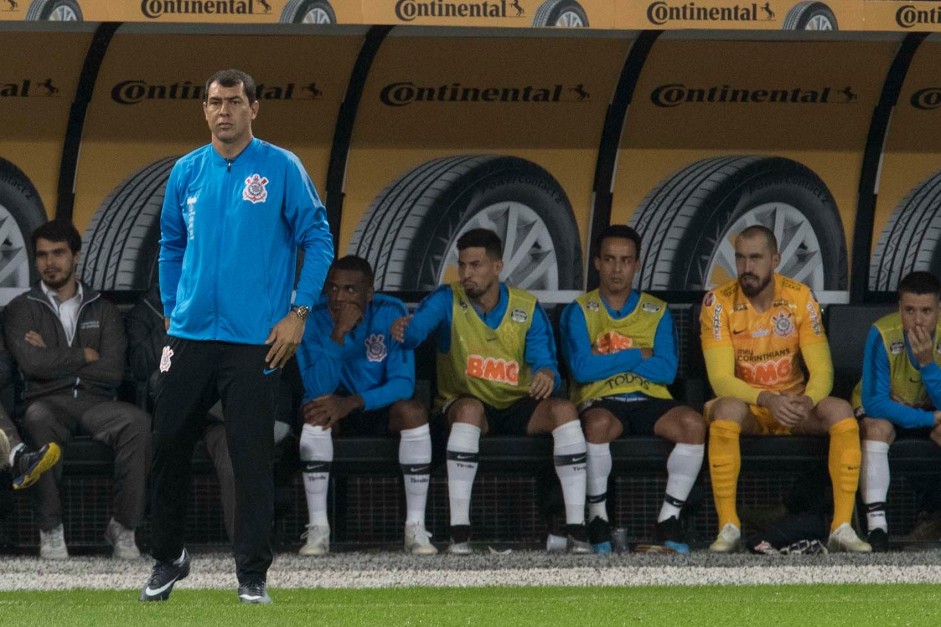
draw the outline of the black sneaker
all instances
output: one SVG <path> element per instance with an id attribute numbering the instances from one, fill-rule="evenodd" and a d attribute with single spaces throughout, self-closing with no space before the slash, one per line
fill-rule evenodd
<path id="1" fill-rule="evenodd" d="M 182 556 L 178 560 L 171 562 L 163 562 L 159 561 L 154 565 L 151 576 L 141 592 L 140 601 L 164 601 L 168 599 L 175 583 L 187 577 L 190 570 L 190 556 L 184 547 Z"/>
<path id="2" fill-rule="evenodd" d="M 657 543 L 678 553 L 688 555 L 690 550 L 678 518 L 674 516 L 656 523 L 655 530 L 655 538 Z"/>
<path id="3" fill-rule="evenodd" d="M 272 600 L 266 590 L 266 583 L 260 580 L 256 580 L 240 585 L 238 589 L 238 596 L 241 603 L 252 604 L 271 604 Z"/>
<path id="4" fill-rule="evenodd" d="M 15 475 L 13 482 L 14 490 L 25 489 L 37 482 L 42 474 L 53 467 L 61 457 L 61 448 L 55 443 L 48 443 L 37 451 L 32 451 L 23 447 L 15 456 L 13 467 Z"/>
<path id="5" fill-rule="evenodd" d="M 450 530 L 451 539 L 447 550 L 449 554 L 456 555 L 469 555 L 473 553 L 470 543 L 471 531 L 470 525 L 451 525 Z"/>
<path id="6" fill-rule="evenodd" d="M 872 552 L 887 552 L 889 549 L 889 540 L 887 532 L 880 528 L 876 528 L 869 532 L 866 541 L 872 546 Z"/>
<path id="7" fill-rule="evenodd" d="M 592 551 L 597 554 L 609 554 L 612 552 L 611 533 L 611 529 L 609 521 L 602 519 L 599 515 L 592 519 L 587 528 L 588 538 Z"/>

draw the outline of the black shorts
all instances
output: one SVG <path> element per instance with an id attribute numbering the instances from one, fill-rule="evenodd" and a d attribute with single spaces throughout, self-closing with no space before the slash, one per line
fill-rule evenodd
<path id="1" fill-rule="evenodd" d="M 341 437 L 365 437 L 388 436 L 393 435 L 389 428 L 390 416 L 390 405 L 382 408 L 369 411 L 355 410 L 339 421 L 336 436 Z"/>
<path id="2" fill-rule="evenodd" d="M 527 426 L 534 412 L 541 401 L 531 397 L 525 397 L 502 409 L 497 408 L 481 401 L 484 408 L 484 415 L 488 425 L 488 435 L 499 435 L 516 436 L 527 435 Z M 439 419 L 447 431 L 448 429 L 447 410 L 439 413 Z M 446 407 L 450 408 L 452 402 Z"/>
<path id="3" fill-rule="evenodd" d="M 608 410 L 621 422 L 623 430 L 620 437 L 634 435 L 653 436 L 655 423 L 665 414 L 676 407 L 684 406 L 683 404 L 673 399 L 666 399 L 650 398 L 645 400 L 627 401 L 622 401 L 611 398 L 602 398 L 594 401 L 579 413 L 583 416 L 588 409 L 597 408 Z"/>

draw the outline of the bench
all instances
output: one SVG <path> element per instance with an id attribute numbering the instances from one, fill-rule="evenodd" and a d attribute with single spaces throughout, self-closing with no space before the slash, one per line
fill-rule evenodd
<path id="1" fill-rule="evenodd" d="M 331 495 L 331 517 L 336 541 L 385 543 L 399 537 L 404 503 L 399 479 L 398 438 L 339 438 L 335 440 Z M 483 437 L 480 448 L 480 470 L 474 503 L 483 502 L 489 516 L 507 519 L 491 532 L 497 540 L 503 532 L 511 536 L 502 539 L 530 541 L 541 536 L 552 522 L 540 518 L 544 513 L 544 490 L 553 488 L 552 442 L 549 436 L 532 437 Z M 665 486 L 665 461 L 672 444 L 655 437 L 633 437 L 612 442 L 612 518 L 631 527 L 633 539 L 645 539 Z M 742 437 L 743 474 L 739 494 L 745 508 L 769 500 L 773 505 L 794 479 L 810 469 L 826 468 L 828 438 L 803 436 L 783 438 Z M 835 389 L 846 398 L 859 376 L 863 343 L 870 324 L 895 306 L 833 305 L 825 311 L 835 369 Z M 672 306 L 678 330 L 682 377 L 674 388 L 680 394 L 692 392 L 691 404 L 697 406 L 710 395 L 699 348 L 698 306 Z M 112 470 L 112 456 L 108 447 L 81 436 L 67 446 L 63 463 L 64 476 L 77 480 L 107 480 Z M 889 455 L 893 473 L 892 501 L 900 488 L 895 485 L 904 475 L 932 473 L 941 458 L 941 450 L 927 440 L 900 440 L 893 445 Z M 437 537 L 447 531 L 447 497 L 442 443 L 438 443 L 429 504 L 429 526 Z M 699 515 L 689 524 L 707 538 L 716 528 L 707 471 L 700 477 Z M 416 358 L 420 395 L 428 400 L 434 396 L 434 352 L 430 344 L 421 347 Z M 285 537 L 297 539 L 306 521 L 302 484 L 295 479 L 295 511 L 292 519 L 282 523 Z M 198 447 L 194 457 L 194 474 L 206 495 L 213 491 L 213 468 L 203 447 Z M 901 510 L 889 513 L 893 529 L 905 531 L 913 513 L 907 501 Z M 516 529 L 509 520 L 522 511 L 527 523 Z M 500 508 L 513 510 L 504 515 Z M 552 315 L 557 320 L 560 307 Z"/>

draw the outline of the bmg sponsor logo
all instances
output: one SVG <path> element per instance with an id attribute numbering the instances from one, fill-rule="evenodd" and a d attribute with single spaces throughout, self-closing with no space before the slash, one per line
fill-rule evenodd
<path id="1" fill-rule="evenodd" d="M 525 16 L 525 12 L 518 0 L 487 0 L 476 2 L 458 2 L 442 0 L 397 0 L 395 7 L 395 14 L 398 19 L 405 22 L 409 22 L 419 18 L 430 17 L 457 18 L 521 18 Z"/>
<path id="2" fill-rule="evenodd" d="M 534 103 L 585 102 L 590 101 L 590 94 L 583 83 L 572 85 L 557 84 L 549 85 L 491 86 L 471 86 L 456 82 L 443 85 L 420 85 L 410 81 L 387 83 L 380 92 L 379 99 L 385 106 L 400 107 L 419 102 L 458 103 L 513 103 L 517 102 Z"/>
<path id="3" fill-rule="evenodd" d="M 817 88 L 791 87 L 746 88 L 727 84 L 701 87 L 692 87 L 677 82 L 658 86 L 651 92 L 650 99 L 655 106 L 663 108 L 673 108 L 684 104 L 701 103 L 776 104 L 850 104 L 858 101 L 858 95 L 852 87 L 848 86 L 837 88 L 828 86 Z"/>
<path id="4" fill-rule="evenodd" d="M 928 87 L 917 91 L 912 95 L 910 101 L 912 106 L 918 109 L 925 110 L 932 110 L 941 108 L 941 87 Z"/>
<path id="5" fill-rule="evenodd" d="M 186 80 L 167 84 L 163 83 L 151 83 L 138 79 L 119 81 L 111 88 L 111 97 L 114 102 L 124 105 L 135 105 L 146 101 L 163 100 L 192 100 L 203 101 L 205 97 L 205 88 L 203 83 Z M 256 96 L 258 100 L 266 100 L 283 101 L 320 99 L 324 94 L 315 82 L 290 82 L 281 84 L 269 84 L 259 83 L 256 87 Z"/>
<path id="6" fill-rule="evenodd" d="M 896 22 L 900 27 L 909 29 L 920 25 L 929 24 L 935 25 L 941 23 L 941 7 L 920 8 L 916 5 L 906 4 L 899 7 L 896 12 L 895 17 Z"/>
<path id="7" fill-rule="evenodd" d="M 771 21 L 775 19 L 776 15 L 770 6 L 770 1 L 763 4 L 756 3 L 734 4 L 727 6 L 699 6 L 694 2 L 675 4 L 663 1 L 659 1 L 649 4 L 647 10 L 647 18 L 650 23 L 660 26 L 670 22 L 683 21 L 718 22 L 752 22 Z"/>

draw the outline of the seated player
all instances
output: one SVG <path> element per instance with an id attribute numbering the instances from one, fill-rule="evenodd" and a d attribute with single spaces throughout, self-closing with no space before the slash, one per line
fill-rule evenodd
<path id="1" fill-rule="evenodd" d="M 407 513 L 404 537 L 404 550 L 416 555 L 432 555 L 437 553 L 425 528 L 425 510 L 430 477 L 431 443 L 427 409 L 412 398 L 415 385 L 414 354 L 388 336 L 392 322 L 408 313 L 403 302 L 396 298 L 373 293 L 374 273 L 368 262 L 360 257 L 348 256 L 335 261 L 330 268 L 325 285 L 325 293 L 311 310 L 303 340 L 297 355 L 305 390 L 300 451 L 309 516 L 305 543 L 299 551 L 301 555 L 318 556 L 330 552 L 330 530 L 327 512 L 327 491 L 333 452 L 332 436 L 351 436 L 400 435 L 399 459 L 404 479 Z"/>
<path id="2" fill-rule="evenodd" d="M 566 513 L 568 548 L 573 553 L 590 553 L 584 521 L 585 501 L 585 441 L 574 404 L 550 396 L 561 382 L 555 355 L 555 343 L 548 319 L 534 295 L 521 289 L 509 287 L 499 279 L 503 266 L 502 242 L 493 231 L 473 228 L 457 239 L 459 282 L 440 287 L 423 300 L 414 315 L 396 320 L 391 335 L 412 350 L 433 333 L 437 351 L 438 410 L 450 429 L 447 451 L 451 533 L 450 554 L 471 554 L 470 499 L 479 459 L 479 440 L 482 434 L 521 435 L 551 433 L 554 441 L 553 461 L 561 483 Z"/>
<path id="3" fill-rule="evenodd" d="M 606 505 L 606 493 L 612 462 L 609 443 L 619 437 L 630 435 L 658 435 L 676 444 L 667 461 L 668 479 L 664 501 L 657 519 L 654 536 L 658 545 L 680 553 L 690 552 L 679 522 L 679 514 L 699 473 L 704 455 L 706 428 L 703 417 L 696 411 L 673 400 L 666 386 L 674 381 L 678 363 L 672 318 L 665 302 L 631 288 L 641 249 L 640 235 L 632 228 L 624 225 L 610 225 L 597 237 L 594 265 L 599 275 L 599 288 L 580 297 L 565 309 L 562 319 L 562 347 L 574 379 L 570 395 L 580 410 L 587 441 L 587 460 L 589 524 L 588 531 L 593 550 L 598 553 L 611 553 L 611 536 Z"/>
<path id="4" fill-rule="evenodd" d="M 886 551 L 888 547 L 888 527 L 886 517 L 886 499 L 890 481 L 888 457 L 889 446 L 899 434 L 928 437 L 937 445 L 941 443 L 941 376 L 941 355 L 938 344 L 941 333 L 939 318 L 939 299 L 941 295 L 941 282 L 930 272 L 916 271 L 903 278 L 898 287 L 899 310 L 876 321 L 870 329 L 865 348 L 862 378 L 853 393 L 852 402 L 859 418 L 863 440 L 862 447 L 861 491 L 866 507 L 868 541 L 874 551 Z"/>
<path id="5" fill-rule="evenodd" d="M 706 294 L 701 314 L 701 338 L 709 381 L 718 398 L 706 404 L 705 413 L 710 421 L 709 464 L 720 531 L 709 550 L 722 553 L 733 552 L 741 547 L 741 524 L 736 511 L 736 491 L 741 462 L 739 439 L 740 433 L 765 435 L 830 434 L 829 470 L 833 489 L 834 511 L 828 546 L 829 551 L 870 552 L 870 545 L 858 538 L 850 524 L 859 477 L 860 453 L 858 424 L 847 401 L 830 396 L 834 371 L 817 301 L 808 286 L 774 272 L 781 260 L 773 231 L 756 224 L 745 229 L 734 239 L 737 278 Z M 802 364 L 810 374 L 805 379 Z"/>

